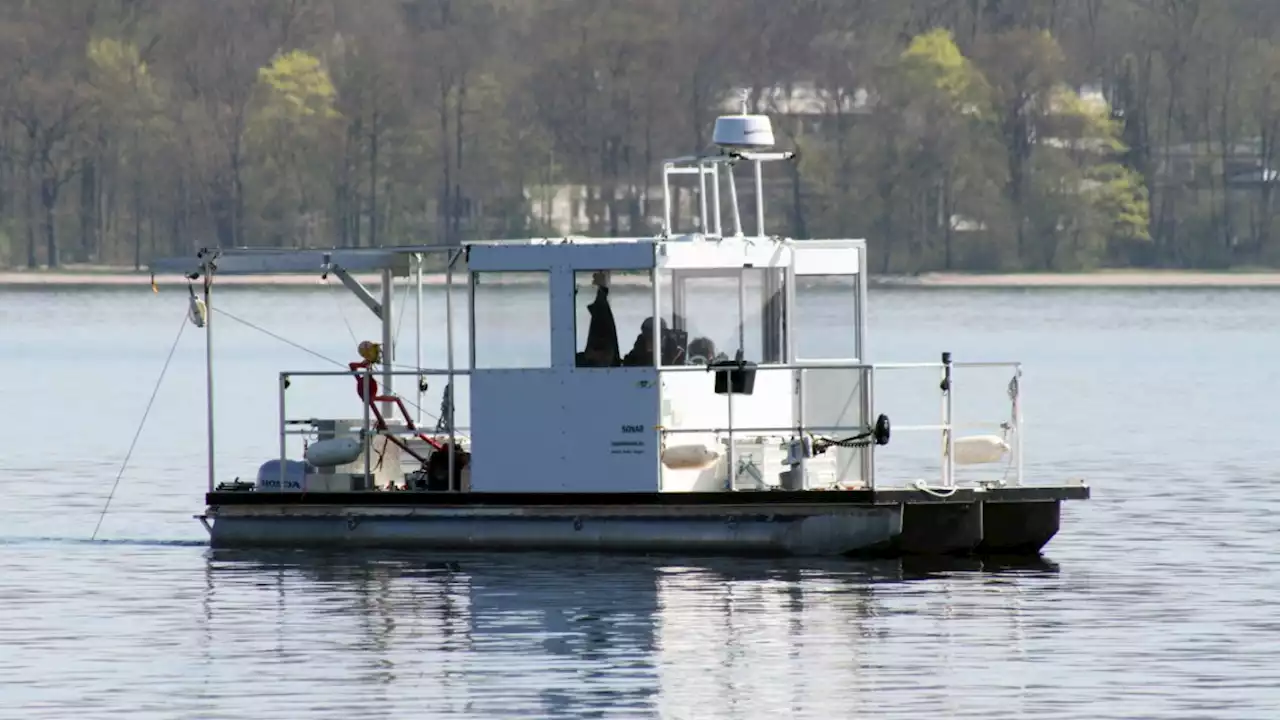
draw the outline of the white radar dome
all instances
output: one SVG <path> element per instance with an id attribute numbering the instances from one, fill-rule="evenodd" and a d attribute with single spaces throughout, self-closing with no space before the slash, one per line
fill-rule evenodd
<path id="1" fill-rule="evenodd" d="M 775 143 L 771 120 L 765 115 L 751 115 L 745 114 L 720 116 L 716 120 L 713 133 L 713 143 L 723 148 L 738 150 L 758 150 L 772 147 Z"/>

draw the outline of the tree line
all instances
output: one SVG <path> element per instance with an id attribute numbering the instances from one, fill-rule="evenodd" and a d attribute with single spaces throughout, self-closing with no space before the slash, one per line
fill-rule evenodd
<path id="1" fill-rule="evenodd" d="M 780 144 L 798 149 L 799 160 L 769 178 L 765 199 L 773 232 L 800 237 L 867 237 L 877 272 L 948 270 L 1077 270 L 1108 266 L 1216 268 L 1280 264 L 1273 193 L 1280 168 L 1280 3 L 1268 0 L 248 0 L 5 0 L 0 3 L 0 265 L 37 268 L 81 264 L 142 267 L 151 258 L 207 246 L 354 247 L 567 233 L 639 235 L 657 232 L 661 221 L 660 159 L 708 149 L 714 118 L 739 105 L 771 115 Z M 685 187 L 676 213 L 687 227 L 694 189 Z"/>

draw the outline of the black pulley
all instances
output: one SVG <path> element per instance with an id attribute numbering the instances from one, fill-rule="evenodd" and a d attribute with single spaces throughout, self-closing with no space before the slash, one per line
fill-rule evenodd
<path id="1" fill-rule="evenodd" d="M 461 476 L 463 471 L 469 464 L 471 453 L 460 448 L 454 449 L 454 471 L 452 480 L 449 476 L 448 468 L 449 458 L 449 445 L 447 441 L 443 446 L 430 454 L 424 467 L 425 487 L 418 488 L 430 491 L 440 491 L 461 490 Z"/>
<path id="2" fill-rule="evenodd" d="M 876 445 L 887 445 L 890 439 L 891 431 L 891 426 L 889 418 L 884 414 L 880 414 L 877 418 L 873 431 L 873 437 Z"/>

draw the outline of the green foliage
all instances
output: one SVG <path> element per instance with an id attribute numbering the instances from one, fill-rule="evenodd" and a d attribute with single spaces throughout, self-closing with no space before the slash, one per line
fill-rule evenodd
<path id="1" fill-rule="evenodd" d="M 40 264 L 63 256 L 124 263 L 216 244 L 325 245 L 457 240 L 534 232 L 644 233 L 661 215 L 660 159 L 706 149 L 714 117 L 744 88 L 757 108 L 772 115 L 781 144 L 800 148 L 800 163 L 767 179 L 772 233 L 868 237 L 878 272 L 981 269 L 1081 269 L 1106 264 L 1280 264 L 1280 194 L 1271 179 L 1280 159 L 1280 3 L 1233 0 L 1188 5 L 1130 0 L 940 3 L 935 0 L 774 2 L 638 0 L 611 4 L 592 0 L 435 2 L 399 0 L 217 3 L 167 0 L 160 2 L 98 3 L 90 14 L 66 2 L 23 2 L 0 13 L 0 228 L 7 228 L 7 262 Z M 557 226 L 578 201 L 585 224 Z M 1104 100 L 1085 87 L 1107 88 Z"/>
<path id="2" fill-rule="evenodd" d="M 298 122 L 308 118 L 335 118 L 339 115 L 334 108 L 335 90 L 329 75 L 317 57 L 301 50 L 294 50 L 276 56 L 269 66 L 259 69 L 257 76 L 260 84 L 265 90 L 265 98 L 261 109 L 264 119 Z"/>
<path id="3" fill-rule="evenodd" d="M 1110 239 L 1125 241 L 1131 240 L 1150 241 L 1149 227 L 1150 215 L 1148 192 L 1141 176 L 1131 169 L 1117 163 L 1105 163 L 1090 168 L 1086 175 L 1085 193 L 1089 202 L 1103 215 L 1109 225 L 1108 234 Z"/>
<path id="4" fill-rule="evenodd" d="M 1048 104 L 1042 111 L 1041 126 L 1054 133 L 1053 142 L 1040 143 L 1033 153 L 1033 164 L 1039 164 L 1031 182 L 1035 189 L 1036 205 L 1023 205 L 1029 219 L 1039 227 L 1044 269 L 1090 269 L 1101 263 L 1107 255 L 1108 248 L 1122 247 L 1126 243 L 1149 240 L 1150 213 L 1147 188 L 1141 175 L 1114 160 L 1127 149 L 1120 137 L 1121 127 L 1110 115 L 1104 103 L 1087 100 L 1072 89 L 1060 85 L 1053 88 Z"/>
<path id="5" fill-rule="evenodd" d="M 152 78 L 146 63 L 142 61 L 136 44 L 113 38 L 95 38 L 88 43 L 87 52 L 93 70 L 106 90 L 113 91 L 128 89 L 133 91 L 153 95 Z"/>
<path id="6" fill-rule="evenodd" d="M 165 90 L 156 79 L 134 43 L 107 37 L 91 39 L 86 48 L 91 86 L 95 89 L 95 101 L 104 114 L 120 128 L 147 133 L 149 146 L 158 147 L 163 139 L 168 137 L 173 123 L 166 117 L 165 108 L 170 101 L 165 95 Z"/>
<path id="7" fill-rule="evenodd" d="M 1087 100 L 1076 91 L 1064 85 L 1058 85 L 1052 88 L 1046 114 L 1046 125 L 1055 131 L 1055 136 L 1079 144 L 1079 149 L 1087 152 L 1117 154 L 1128 150 L 1120 136 L 1122 126 L 1110 113 L 1110 108 L 1103 99 Z"/>
<path id="8" fill-rule="evenodd" d="M 247 206 L 254 214 L 261 244 L 291 246 L 311 244 L 332 232 L 322 210 L 329 201 L 328 192 L 335 164 L 330 148 L 341 117 L 335 107 L 336 91 L 329 74 L 318 57 L 299 49 L 276 55 L 270 63 L 257 71 L 256 95 L 252 115 L 245 134 L 246 147 L 255 161 L 244 175 L 248 187 Z"/>
<path id="9" fill-rule="evenodd" d="M 913 94 L 932 93 L 950 104 L 950 112 L 963 112 L 969 108 L 970 104 L 981 100 L 986 89 L 984 79 L 955 43 L 950 31 L 938 28 L 912 38 L 898 60 L 900 89 Z M 986 108 L 973 108 L 980 111 Z"/>

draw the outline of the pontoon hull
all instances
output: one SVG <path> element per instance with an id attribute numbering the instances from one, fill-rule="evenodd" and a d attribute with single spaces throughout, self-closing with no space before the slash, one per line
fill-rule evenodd
<path id="1" fill-rule="evenodd" d="M 893 509 L 880 509 L 857 513 L 788 518 L 649 518 L 637 517 L 581 518 L 511 517 L 476 515 L 464 516 L 411 516 L 361 515 L 318 517 L 271 517 L 221 516 L 213 522 L 212 538 L 214 547 L 291 546 L 398 547 L 486 550 L 616 551 L 654 553 L 781 555 L 842 555 L 889 542 L 898 532 L 901 514 Z"/>
<path id="2" fill-rule="evenodd" d="M 1087 498 L 1087 486 L 1054 488 L 1007 488 L 995 491 L 961 491 L 944 500 L 914 491 L 890 491 L 733 493 L 648 494 L 621 502 L 617 496 L 528 494 L 520 498 L 477 494 L 367 493 L 211 493 L 205 519 L 215 548 L 284 547 L 388 547 L 429 549 L 522 550 L 788 556 L 1037 555 L 1058 530 L 1061 500 Z"/>

